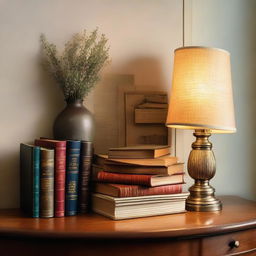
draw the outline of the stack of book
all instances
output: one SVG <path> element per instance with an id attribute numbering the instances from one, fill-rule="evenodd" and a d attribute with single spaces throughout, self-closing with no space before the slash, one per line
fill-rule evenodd
<path id="1" fill-rule="evenodd" d="M 92 210 L 113 219 L 123 219 L 177 213 L 185 211 L 185 199 L 189 193 L 182 193 L 182 186 L 184 182 L 184 164 L 178 162 L 178 158 L 170 155 L 170 146 L 140 146 L 116 148 L 110 149 L 108 155 L 97 155 L 93 165 L 93 178 L 94 182 L 92 200 Z"/>
<path id="2" fill-rule="evenodd" d="M 35 140 L 34 145 L 20 143 L 20 204 L 22 209 L 32 217 L 43 217 L 47 218 L 54 217 L 73 216 L 80 212 L 86 212 L 88 209 L 89 186 L 88 185 L 93 154 L 92 143 L 83 141 L 71 141 L 73 140 L 62 141 L 43 138 Z"/>

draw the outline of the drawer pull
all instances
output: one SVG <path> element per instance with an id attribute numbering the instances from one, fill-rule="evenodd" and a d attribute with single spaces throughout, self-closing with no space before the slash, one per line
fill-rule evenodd
<path id="1" fill-rule="evenodd" d="M 230 242 L 229 245 L 231 248 L 238 248 L 240 244 L 238 240 L 234 240 Z"/>

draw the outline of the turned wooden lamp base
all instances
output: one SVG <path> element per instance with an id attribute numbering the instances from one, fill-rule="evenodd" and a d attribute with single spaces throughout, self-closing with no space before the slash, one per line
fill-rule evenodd
<path id="1" fill-rule="evenodd" d="M 186 201 L 186 210 L 191 211 L 207 212 L 208 211 L 221 211 L 222 207 L 221 201 L 216 198 L 214 194 L 215 190 L 209 183 L 209 180 L 214 177 L 216 170 L 216 163 L 214 155 L 212 149 L 212 143 L 209 142 L 208 137 L 211 135 L 210 130 L 205 130 L 197 129 L 193 135 L 196 137 L 196 141 L 192 145 L 192 150 L 189 156 L 188 163 L 188 172 L 191 177 L 195 179 L 195 183 L 189 190 L 190 194 Z"/>

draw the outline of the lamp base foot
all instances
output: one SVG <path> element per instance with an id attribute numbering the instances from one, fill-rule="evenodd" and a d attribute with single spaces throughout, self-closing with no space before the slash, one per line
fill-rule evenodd
<path id="1" fill-rule="evenodd" d="M 188 211 L 205 212 L 221 211 L 222 209 L 222 204 L 219 199 L 215 199 L 215 202 L 210 204 L 207 204 L 207 202 L 199 202 L 193 203 L 186 201 L 186 210 Z"/>
<path id="2" fill-rule="evenodd" d="M 216 198 L 214 194 L 215 190 L 214 188 L 210 186 L 208 181 L 200 181 L 196 180 L 195 184 L 189 189 L 190 193 L 189 197 L 186 200 L 186 210 L 190 211 L 205 212 L 220 211 L 222 208 L 222 204 L 220 200 Z"/>

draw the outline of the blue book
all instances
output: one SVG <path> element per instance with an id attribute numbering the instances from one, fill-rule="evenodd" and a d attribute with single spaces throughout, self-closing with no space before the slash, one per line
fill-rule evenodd
<path id="1" fill-rule="evenodd" d="M 22 209 L 26 212 L 32 217 L 39 217 L 39 201 L 40 197 L 39 193 L 40 189 L 40 147 L 35 146 L 21 143 L 20 146 L 20 204 Z"/>
<path id="2" fill-rule="evenodd" d="M 76 141 L 68 140 L 66 146 L 67 144 L 66 159 L 66 187 L 65 192 L 66 190 L 65 197 L 65 215 L 68 216 L 72 216 L 77 214 L 78 196 L 78 185 L 79 175 L 80 153 L 81 141 Z"/>

